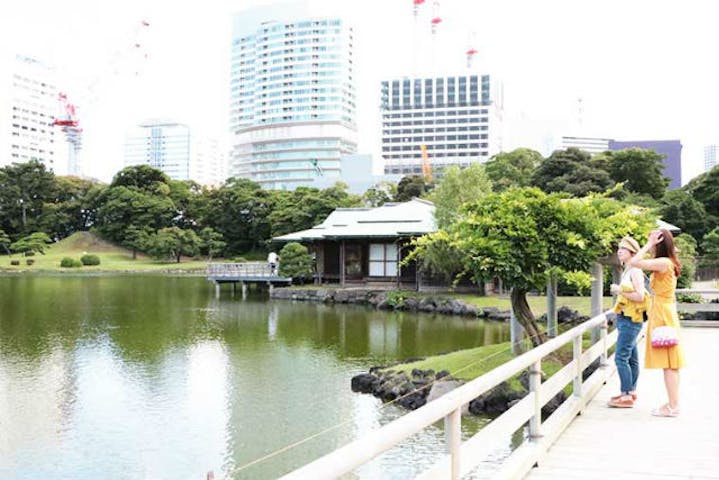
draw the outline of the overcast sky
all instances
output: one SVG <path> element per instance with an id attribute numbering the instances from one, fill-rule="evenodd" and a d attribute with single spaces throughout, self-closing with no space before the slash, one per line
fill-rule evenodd
<path id="1" fill-rule="evenodd" d="M 442 22 L 435 44 L 439 54 L 433 63 L 428 24 L 433 2 L 427 1 L 415 35 L 413 31 L 412 0 L 312 0 L 313 5 L 327 13 L 342 13 L 351 18 L 357 29 L 360 150 L 369 151 L 376 147 L 377 130 L 378 80 L 412 73 L 415 55 L 419 59 L 420 73 L 434 69 L 466 73 L 464 52 L 474 36 L 479 69 L 502 77 L 505 85 L 505 149 L 524 145 L 543 151 L 552 135 L 579 134 L 626 139 L 682 139 L 685 178 L 701 172 L 704 144 L 719 143 L 716 118 L 719 107 L 719 69 L 716 65 L 716 19 L 710 2 L 649 0 L 481 0 L 445 0 L 439 5 Z M 276 3 L 269 0 L 206 0 L 202 2 L 175 2 L 168 0 L 125 0 L 117 3 L 92 0 L 26 0 L 0 4 L 0 50 L 33 56 L 55 66 L 60 74 L 72 82 L 85 134 L 82 156 L 85 173 L 107 181 L 122 165 L 122 145 L 125 129 L 148 118 L 169 118 L 186 123 L 204 133 L 219 136 L 227 134 L 231 15 L 252 6 Z M 577 101 L 581 96 L 584 109 L 580 128 Z M 149 28 L 138 27 L 143 20 L 150 22 Z"/>

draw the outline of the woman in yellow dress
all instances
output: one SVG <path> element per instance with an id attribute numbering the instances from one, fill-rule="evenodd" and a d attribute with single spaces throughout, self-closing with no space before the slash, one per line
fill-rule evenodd
<path id="1" fill-rule="evenodd" d="M 628 265 L 651 271 L 650 286 L 652 293 L 652 300 L 648 315 L 645 361 L 645 368 L 662 368 L 664 372 L 664 381 L 669 402 L 651 411 L 654 416 L 675 417 L 679 415 L 679 369 L 685 366 L 684 356 L 681 343 L 670 347 L 653 347 L 651 339 L 652 330 L 657 327 L 668 326 L 679 330 L 680 324 L 676 307 L 675 294 L 677 279 L 681 271 L 681 265 L 678 259 L 672 233 L 665 229 L 651 231 L 646 243 L 635 256 L 627 261 Z M 643 259 L 648 252 L 654 252 L 654 258 Z"/>

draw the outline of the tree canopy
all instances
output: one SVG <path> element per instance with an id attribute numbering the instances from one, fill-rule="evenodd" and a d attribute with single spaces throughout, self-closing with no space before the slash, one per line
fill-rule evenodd
<path id="1" fill-rule="evenodd" d="M 612 187 L 614 183 L 600 159 L 594 161 L 589 153 L 573 147 L 565 150 L 556 150 L 535 169 L 532 175 L 531 184 L 538 187 L 546 193 L 565 192 L 577 197 L 585 196 L 591 193 L 601 193 Z"/>
<path id="2" fill-rule="evenodd" d="M 663 161 L 664 155 L 660 154 L 653 150 L 637 148 L 628 148 L 618 151 L 605 153 L 609 159 L 609 172 L 612 180 L 617 183 L 624 183 L 626 188 L 635 193 L 647 195 L 655 199 L 659 199 L 664 195 L 670 180 L 662 174 L 665 167 Z"/>
<path id="3" fill-rule="evenodd" d="M 492 189 L 497 192 L 501 192 L 511 187 L 519 187 L 530 186 L 532 175 L 534 171 L 542 162 L 543 158 L 539 152 L 526 148 L 519 148 L 509 152 L 502 152 L 496 155 L 489 161 L 485 164 L 486 168 L 486 173 L 492 183 Z"/>
<path id="4" fill-rule="evenodd" d="M 409 175 L 402 178 L 397 185 L 397 192 L 394 201 L 399 202 L 405 202 L 417 197 L 417 198 L 421 197 L 432 189 L 432 185 L 427 183 L 424 177 L 419 175 Z"/>
<path id="5" fill-rule="evenodd" d="M 439 228 L 446 228 L 460 217 L 460 207 L 466 203 L 476 202 L 491 192 L 491 183 L 486 173 L 483 165 L 476 163 L 468 167 L 462 168 L 455 166 L 450 166 L 445 169 L 442 177 L 428 197 L 435 205 L 435 216 Z"/>

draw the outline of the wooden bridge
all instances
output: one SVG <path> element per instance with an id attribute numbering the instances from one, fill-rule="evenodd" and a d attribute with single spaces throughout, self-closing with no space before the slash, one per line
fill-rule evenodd
<path id="1" fill-rule="evenodd" d="M 285 476 L 285 480 L 338 478 L 439 421 L 444 420 L 447 452 L 439 462 L 417 477 L 423 479 L 458 479 L 473 474 L 482 463 L 517 430 L 525 429 L 525 441 L 501 462 L 491 478 L 568 479 L 620 479 L 686 478 L 719 479 L 719 384 L 716 380 L 716 365 L 719 353 L 719 321 L 687 322 L 681 336 L 689 365 L 681 373 L 681 415 L 676 418 L 651 417 L 651 409 L 666 402 L 662 371 L 642 369 L 638 389 L 639 397 L 633 409 L 611 409 L 606 406 L 607 399 L 620 391 L 613 356 L 609 356 L 609 348 L 616 343 L 617 331 L 608 332 L 606 313 L 602 313 L 478 378 Z M 461 410 L 473 399 L 528 368 L 530 393 L 465 442 L 461 441 Z M 552 376 L 542 380 L 542 359 L 568 344 L 572 345 L 573 359 Z M 542 418 L 541 407 L 571 383 L 571 396 L 547 418 Z M 583 352 L 584 334 L 599 328 L 598 341 Z M 584 370 L 597 359 L 600 367 L 583 379 Z M 716 311 L 719 304 L 705 305 L 704 310 Z M 643 358 L 643 340 L 639 349 Z"/>
<path id="2" fill-rule="evenodd" d="M 286 285 L 291 285 L 292 278 L 279 276 L 277 271 L 273 271 L 269 264 L 265 262 L 245 262 L 241 263 L 209 263 L 207 269 L 207 279 L 215 284 L 216 297 L 220 298 L 220 288 L 222 283 L 231 283 L 233 295 L 236 291 L 237 284 L 241 285 L 243 299 L 247 294 L 247 289 L 250 284 L 267 285 L 271 293 L 275 284 Z"/>

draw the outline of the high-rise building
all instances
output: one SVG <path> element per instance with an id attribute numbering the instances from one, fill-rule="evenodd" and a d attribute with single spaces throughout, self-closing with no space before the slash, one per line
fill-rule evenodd
<path id="1" fill-rule="evenodd" d="M 635 141 L 631 140 L 623 141 L 610 140 L 609 145 L 609 149 L 613 151 L 629 148 L 639 148 L 653 150 L 664 156 L 663 162 L 665 167 L 663 173 L 670 181 L 667 188 L 670 190 L 682 187 L 682 166 L 681 157 L 682 145 L 680 140 L 657 140 Z"/>
<path id="2" fill-rule="evenodd" d="M 484 162 L 501 150 L 503 102 L 502 84 L 489 75 L 468 74 L 452 76 L 392 79 L 381 82 L 382 137 L 382 152 L 385 174 L 422 174 L 422 148 L 426 148 L 429 163 L 435 170 L 450 165 L 466 166 L 476 162 Z"/>
<path id="3" fill-rule="evenodd" d="M 236 15 L 232 43 L 231 88 L 231 149 L 228 175 L 248 178 L 270 189 L 291 189 L 303 185 L 311 185 L 317 177 L 340 177 L 340 156 L 356 152 L 357 147 L 355 74 L 353 64 L 353 29 L 341 18 L 295 17 L 296 11 L 266 8 Z"/>
<path id="4" fill-rule="evenodd" d="M 719 165 L 719 145 L 714 144 L 705 146 L 704 151 L 704 172 L 707 172 L 711 170 L 716 166 Z"/>
<path id="5" fill-rule="evenodd" d="M 0 166 L 15 162 L 19 163 L 34 160 L 41 162 L 50 170 L 55 170 L 59 159 L 64 157 L 58 152 L 65 150 L 64 138 L 54 128 L 54 121 L 58 108 L 58 93 L 54 70 L 37 59 L 17 55 L 12 58 L 0 60 Z"/>
<path id="6" fill-rule="evenodd" d="M 563 150 L 574 147 L 587 152 L 593 155 L 599 153 L 609 150 L 609 145 L 613 140 L 606 138 L 590 137 L 568 136 L 561 136 L 560 148 Z"/>
<path id="7" fill-rule="evenodd" d="M 225 156 L 219 142 L 215 139 L 197 134 L 186 125 L 169 120 L 151 120 L 134 127 L 126 133 L 124 154 L 125 166 L 145 164 L 161 170 L 174 180 L 193 180 L 203 185 L 217 185 L 225 179 Z"/>

